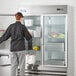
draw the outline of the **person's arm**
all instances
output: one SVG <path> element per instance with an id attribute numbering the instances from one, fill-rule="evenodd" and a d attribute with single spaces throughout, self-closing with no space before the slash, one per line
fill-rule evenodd
<path id="1" fill-rule="evenodd" d="M 2 36 L 1 38 L 0 36 L 0 43 L 2 43 L 2 42 L 7 40 L 10 36 L 10 25 Z"/>
<path id="2" fill-rule="evenodd" d="M 28 39 L 28 50 L 32 50 L 32 36 L 31 35 L 25 26 L 24 25 L 23 31 L 24 29 L 23 34 L 24 32 L 24 37 L 25 37 L 27 41 Z"/>
<path id="3" fill-rule="evenodd" d="M 28 42 L 30 39 L 32 39 L 32 36 L 31 35 L 25 26 L 23 24 L 23 32 L 24 36 Z"/>

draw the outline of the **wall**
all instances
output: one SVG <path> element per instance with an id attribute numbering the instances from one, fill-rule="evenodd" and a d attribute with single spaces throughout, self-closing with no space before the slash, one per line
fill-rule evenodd
<path id="1" fill-rule="evenodd" d="M 76 64 L 75 66 L 76 62 L 76 53 L 75 49 L 76 51 L 75 45 L 76 47 L 76 38 L 75 40 L 76 36 L 75 34 L 76 32 L 75 28 L 76 30 L 76 25 L 75 27 L 76 23 L 75 20 L 76 22 L 76 0 L 37 0 L 39 1 L 35 0 L 1 0 L 0 5 L 0 14 L 6 13 L 4 14 L 8 13 L 9 15 L 10 13 L 14 13 L 20 8 L 25 6 L 26 5 L 69 5 L 69 8 L 70 6 L 68 13 L 69 11 L 69 24 L 70 28 L 68 30 L 69 32 L 68 33 L 70 37 L 68 41 L 69 43 L 69 48 L 68 46 L 69 52 L 68 56 L 69 54 L 69 59 L 68 57 L 69 61 L 68 63 L 69 63 L 68 67 L 69 65 L 68 69 L 69 69 L 68 73 L 69 75 L 67 76 L 76 76 Z"/>
<path id="2" fill-rule="evenodd" d="M 11 12 L 15 13 L 15 11 L 17 11 L 19 7 L 22 7 L 26 5 L 54 5 L 52 4 L 56 5 L 54 4 L 58 5 L 61 4 L 59 5 L 64 4 L 66 5 L 67 4 L 75 7 L 75 2 L 76 4 L 75 0 L 38 0 L 38 2 L 35 0 L 30 0 L 32 1 L 28 0 L 21 0 L 23 1 L 19 0 L 15 0 L 11 1 L 12 0 L 5 0 L 7 1 L 3 0 L 0 2 L 0 13 L 13 13 Z"/>

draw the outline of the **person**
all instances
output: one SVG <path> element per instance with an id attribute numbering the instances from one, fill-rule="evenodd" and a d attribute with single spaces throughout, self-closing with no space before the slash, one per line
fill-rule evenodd
<path id="1" fill-rule="evenodd" d="M 25 58 L 26 50 L 25 46 L 26 46 L 25 42 L 25 38 L 28 42 L 28 50 L 31 50 L 32 48 L 32 37 L 30 33 L 27 29 L 25 25 L 21 24 L 21 23 L 23 19 L 23 14 L 19 12 L 18 11 L 15 15 L 16 21 L 15 23 L 10 24 L 8 28 L 7 28 L 5 32 L 0 39 L 0 43 L 2 43 L 2 42 L 7 40 L 7 39 L 11 38 L 11 45 L 10 49 L 11 53 L 11 76 L 17 76 L 17 70 L 19 65 L 20 71 L 20 76 L 24 76 L 25 70 Z"/>

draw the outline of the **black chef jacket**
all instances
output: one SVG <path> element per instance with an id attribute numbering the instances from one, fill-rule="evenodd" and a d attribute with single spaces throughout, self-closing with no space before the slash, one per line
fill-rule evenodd
<path id="1" fill-rule="evenodd" d="M 21 51 L 26 50 L 25 46 L 26 46 L 25 42 L 25 38 L 28 42 L 28 47 L 29 45 L 28 50 L 32 49 L 32 38 L 31 34 L 30 34 L 25 26 L 26 25 L 24 25 L 19 22 L 14 22 L 16 23 L 11 24 L 7 29 L 3 35 L 0 39 L 0 43 L 1 43 L 11 37 L 11 46 L 10 50 L 13 52 L 17 51 Z"/>

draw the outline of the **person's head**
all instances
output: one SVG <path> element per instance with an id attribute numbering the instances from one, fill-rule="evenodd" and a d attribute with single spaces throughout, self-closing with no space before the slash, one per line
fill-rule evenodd
<path id="1" fill-rule="evenodd" d="M 16 20 L 21 20 L 22 17 L 23 19 L 23 14 L 19 12 L 18 11 L 15 15 Z"/>

